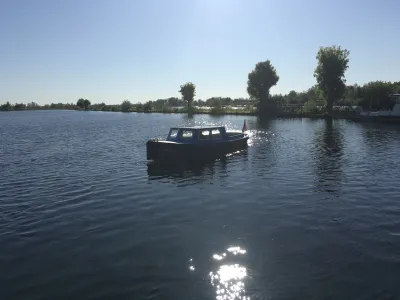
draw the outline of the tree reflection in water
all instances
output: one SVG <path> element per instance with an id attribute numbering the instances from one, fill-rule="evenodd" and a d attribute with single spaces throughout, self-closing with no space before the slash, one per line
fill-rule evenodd
<path id="1" fill-rule="evenodd" d="M 337 192 L 341 187 L 341 182 L 343 174 L 342 168 L 343 158 L 343 136 L 340 127 L 330 118 L 324 119 L 324 124 L 321 129 L 316 131 L 315 144 L 315 149 L 316 177 L 315 186 L 319 192 Z"/>

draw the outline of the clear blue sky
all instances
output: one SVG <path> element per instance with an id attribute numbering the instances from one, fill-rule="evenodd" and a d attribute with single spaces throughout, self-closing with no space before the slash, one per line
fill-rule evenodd
<path id="1" fill-rule="evenodd" d="M 329 1 L 325 0 L 85 0 L 59 1 L 55 0 L 1 0 L 0 8 L 0 103 L 34 101 L 42 104 L 54 102 L 76 102 L 79 97 L 88 98 L 91 102 L 120 103 L 126 98 L 133 102 L 142 102 L 179 95 L 179 86 L 189 80 L 197 85 L 197 100 L 215 96 L 248 97 L 246 90 L 247 76 L 257 62 L 270 59 L 281 79 L 270 93 L 286 93 L 291 90 L 302 91 L 315 84 L 313 73 L 316 63 L 315 56 L 320 46 L 339 45 L 350 50 L 350 67 L 346 74 L 348 83 L 363 83 L 373 80 L 400 81 L 400 1 L 344 0 Z"/>

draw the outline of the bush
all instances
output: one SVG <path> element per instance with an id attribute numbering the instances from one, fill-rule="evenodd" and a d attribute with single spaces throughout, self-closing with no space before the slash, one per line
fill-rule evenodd
<path id="1" fill-rule="evenodd" d="M 131 109 L 132 105 L 130 101 L 126 100 L 122 102 L 121 107 L 121 111 L 124 112 L 129 112 Z"/>

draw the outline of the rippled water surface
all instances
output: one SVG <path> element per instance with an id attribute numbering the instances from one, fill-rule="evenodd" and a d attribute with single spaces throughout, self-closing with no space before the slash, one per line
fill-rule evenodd
<path id="1" fill-rule="evenodd" d="M 0 113 L 0 299 L 271 299 L 400 299 L 400 255 L 400 126 L 361 124 L 340 120 L 320 120 L 300 119 L 260 122 L 252 117 L 247 117 L 247 126 L 251 136 L 248 150 L 205 165 L 192 166 L 160 167 L 146 162 L 145 144 L 148 138 L 165 136 L 171 126 L 187 124 L 224 124 L 230 129 L 241 130 L 244 117 L 196 115 L 192 118 L 176 114 L 136 114 L 60 111 Z"/>

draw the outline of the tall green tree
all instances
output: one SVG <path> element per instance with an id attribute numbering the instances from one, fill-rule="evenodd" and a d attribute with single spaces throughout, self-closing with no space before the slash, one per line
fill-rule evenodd
<path id="1" fill-rule="evenodd" d="M 191 82 L 186 82 L 186 83 L 180 86 L 180 90 L 179 91 L 181 94 L 184 101 L 187 101 L 188 105 L 188 112 L 191 109 L 195 94 L 196 94 L 196 90 L 195 92 L 196 86 Z"/>
<path id="2" fill-rule="evenodd" d="M 86 109 L 87 111 L 91 103 L 88 99 L 85 99 L 83 103 L 85 111 Z"/>
<path id="3" fill-rule="evenodd" d="M 77 102 L 77 106 L 80 108 L 84 108 L 84 100 L 86 99 L 80 98 Z"/>
<path id="4" fill-rule="evenodd" d="M 247 91 L 251 99 L 255 99 L 258 103 L 259 113 L 264 114 L 268 114 L 276 112 L 277 104 L 274 100 L 269 94 L 271 87 L 275 86 L 279 80 L 276 70 L 269 60 L 265 60 L 267 61 L 257 63 L 254 70 L 248 74 Z"/>
<path id="5" fill-rule="evenodd" d="M 346 49 L 343 49 L 339 46 L 332 46 L 328 47 L 320 47 L 316 57 L 317 59 L 317 66 L 314 72 L 314 76 L 316 79 L 318 87 L 322 95 L 326 102 L 327 113 L 331 116 L 333 108 L 333 104 L 341 98 L 345 91 L 345 73 L 348 68 L 350 52 Z"/>

